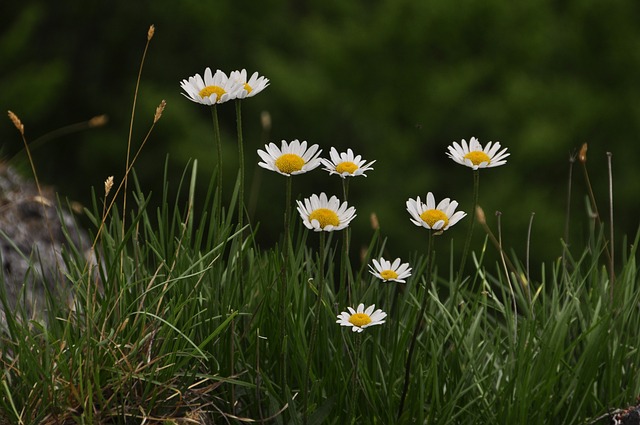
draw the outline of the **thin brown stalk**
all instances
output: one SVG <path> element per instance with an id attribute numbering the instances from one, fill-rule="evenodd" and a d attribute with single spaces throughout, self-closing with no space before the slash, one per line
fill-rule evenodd
<path id="1" fill-rule="evenodd" d="M 45 197 L 43 195 L 42 189 L 38 178 L 34 161 L 25 134 L 24 125 L 16 114 L 9 110 L 8 113 L 9 118 L 20 133 L 31 169 L 34 177 L 34 181 L 38 192 L 38 202 L 41 206 L 43 210 L 43 215 L 52 246 L 54 246 L 54 239 L 50 221 L 46 209 Z M 62 279 L 64 278 L 58 256 L 54 255 L 56 263 L 56 269 Z"/>
<path id="2" fill-rule="evenodd" d="M 485 231 L 489 238 L 489 239 L 496 248 L 500 254 L 504 261 L 506 266 L 518 279 L 523 288 L 527 287 L 528 283 L 519 275 L 516 268 L 507 256 L 504 254 L 501 242 L 497 239 L 491 230 L 486 222 L 486 218 L 483 209 L 478 205 L 476 209 L 476 214 L 478 221 Z"/>
<path id="3" fill-rule="evenodd" d="M 140 146 L 131 160 L 125 172 L 125 176 L 120 182 L 106 210 L 105 216 L 101 222 L 93 242 L 92 247 L 94 249 L 106 223 L 106 217 L 110 212 L 115 202 L 118 195 L 123 188 L 125 184 L 127 177 L 134 165 L 141 152 L 149 138 L 157 122 L 154 115 L 154 121 L 149 129 L 142 142 Z M 166 105 L 166 102 L 164 100 L 160 103 Z M 124 220 L 123 223 L 124 226 Z"/>
<path id="4" fill-rule="evenodd" d="M 147 39 L 143 53 L 135 86 L 133 102 L 130 120 L 129 130 L 127 144 L 125 173 L 124 178 L 123 204 L 122 217 L 122 239 L 124 239 L 125 229 L 127 198 L 128 174 L 130 160 L 133 126 L 136 106 L 141 77 L 144 64 L 148 48 L 151 40 L 155 32 L 155 27 L 152 25 L 148 28 Z M 157 121 L 154 116 L 154 124 Z M 123 266 L 124 262 L 121 262 L 121 267 Z M 158 116 L 157 111 L 155 116 Z"/>
<path id="5" fill-rule="evenodd" d="M 105 125 L 108 121 L 107 115 L 103 115 L 94 116 L 94 117 L 88 120 L 68 125 L 57 129 L 35 139 L 29 143 L 30 150 L 33 152 L 42 145 L 50 140 L 58 138 L 62 136 L 70 134 L 88 129 L 95 128 Z M 11 157 L 7 162 L 14 162 L 21 155 L 22 150 Z"/>

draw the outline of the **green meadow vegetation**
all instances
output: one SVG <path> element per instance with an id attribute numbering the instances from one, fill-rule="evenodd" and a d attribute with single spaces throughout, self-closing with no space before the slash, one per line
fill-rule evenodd
<path id="1" fill-rule="evenodd" d="M 151 123 L 143 140 L 130 139 L 121 146 L 127 157 L 123 179 L 106 178 L 105 186 L 91 189 L 91 203 L 84 209 L 96 261 L 87 261 L 80 248 L 69 244 L 63 255 L 74 298 L 71 310 L 51 296 L 43 320 L 31 318 L 19 307 L 9 315 L 0 340 L 0 408 L 4 422 L 19 424 L 200 424 L 227 423 L 322 424 L 370 423 L 377 424 L 593 424 L 606 422 L 610 411 L 633 404 L 640 391 L 638 340 L 640 329 L 637 252 L 640 232 L 633 239 L 615 238 L 610 226 L 610 193 L 585 192 L 586 205 L 561 208 L 569 224 L 576 217 L 588 218 L 582 245 L 559 246 L 557 260 L 538 264 L 503 247 L 500 217 L 490 221 L 480 207 L 484 182 L 521 152 L 507 143 L 498 151 L 466 149 L 466 155 L 436 153 L 452 165 L 446 173 L 467 174 L 469 183 L 441 203 L 444 194 L 438 191 L 435 204 L 423 198 L 430 188 L 403 194 L 410 202 L 394 206 L 397 215 L 415 230 L 410 235 L 420 248 L 401 260 L 411 268 L 383 263 L 399 256 L 375 216 L 360 215 L 352 194 L 375 190 L 355 171 L 368 168 L 372 176 L 385 157 L 366 165 L 358 159 L 317 163 L 319 153 L 310 146 L 277 152 L 266 146 L 260 155 L 244 146 L 242 108 L 254 95 L 268 98 L 271 86 L 234 73 L 191 94 L 186 88 L 195 83 L 184 79 L 182 87 L 191 107 L 211 109 L 211 152 L 216 166 L 202 173 L 200 158 L 189 160 L 181 173 L 173 173 L 165 160 L 161 193 L 150 193 L 139 181 L 135 167 L 171 109 L 163 100 L 153 112 L 134 107 L 130 125 Z M 274 172 L 279 181 L 285 202 L 270 204 L 280 220 L 261 220 L 248 214 L 245 171 L 262 160 L 261 167 Z M 341 180 L 342 192 L 337 202 L 312 199 L 325 190 L 319 185 L 315 194 L 297 192 L 297 173 L 325 174 L 315 182 Z M 237 152 L 229 153 L 239 165 L 231 174 L 223 168 L 221 118 L 230 116 L 236 129 Z M 586 146 L 573 158 L 574 178 L 589 176 Z M 367 240 L 355 240 L 349 226 L 352 221 L 370 222 Z M 275 243 L 264 247 L 257 236 L 267 226 L 280 235 Z M 9 113 L 28 154 L 29 145 L 20 116 Z M 454 200 L 458 195 L 474 201 L 458 205 Z M 325 160 L 331 146 L 321 146 Z"/>

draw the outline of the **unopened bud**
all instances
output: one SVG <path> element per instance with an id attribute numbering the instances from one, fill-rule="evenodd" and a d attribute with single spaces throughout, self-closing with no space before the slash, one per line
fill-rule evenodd
<path id="1" fill-rule="evenodd" d="M 476 217 L 479 223 L 483 225 L 486 224 L 486 217 L 484 212 L 481 206 L 477 205 L 475 211 Z"/>
<path id="2" fill-rule="evenodd" d="M 261 123 L 262 127 L 265 132 L 269 132 L 271 129 L 271 116 L 269 112 L 267 111 L 262 111 L 261 116 Z"/>
<path id="3" fill-rule="evenodd" d="M 586 155 L 587 151 L 588 148 L 587 143 L 584 143 L 581 148 L 579 154 L 578 158 L 583 164 L 586 163 L 587 159 Z"/>
<path id="4" fill-rule="evenodd" d="M 379 221 L 377 216 L 373 211 L 370 216 L 370 220 L 371 226 L 373 230 L 379 230 L 380 226 L 379 225 Z"/>
<path id="5" fill-rule="evenodd" d="M 154 35 L 155 31 L 155 29 L 154 25 L 151 25 L 149 28 L 147 37 L 148 41 L 150 41 Z"/>

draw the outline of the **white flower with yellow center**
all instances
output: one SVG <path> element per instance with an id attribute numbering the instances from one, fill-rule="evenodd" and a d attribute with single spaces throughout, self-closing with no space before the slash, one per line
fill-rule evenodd
<path id="1" fill-rule="evenodd" d="M 314 194 L 310 198 L 306 198 L 302 201 L 296 201 L 298 205 L 297 209 L 306 227 L 317 232 L 323 231 L 327 232 L 341 230 L 347 227 L 356 214 L 355 207 L 348 207 L 346 200 L 341 204 L 337 197 L 333 195 L 329 200 L 324 192 L 318 196 Z"/>
<path id="2" fill-rule="evenodd" d="M 263 76 L 259 76 L 258 72 L 254 72 L 251 77 L 247 80 L 247 71 L 244 68 L 240 71 L 233 71 L 230 75 L 230 79 L 235 81 L 241 83 L 242 87 L 238 93 L 236 98 L 243 99 L 247 97 L 252 97 L 264 90 L 269 84 L 269 80 Z"/>
<path id="3" fill-rule="evenodd" d="M 402 283 L 406 283 L 405 279 L 411 276 L 412 269 L 409 267 L 409 263 L 401 263 L 400 258 L 395 259 L 393 263 L 381 257 L 379 260 L 373 259 L 373 266 L 369 265 L 370 273 L 386 282 L 389 281 L 393 281 Z"/>
<path id="4" fill-rule="evenodd" d="M 484 148 L 475 137 L 472 137 L 468 145 L 464 139 L 460 143 L 454 142 L 448 148 L 447 155 L 456 162 L 476 170 L 480 168 L 496 167 L 506 163 L 506 158 L 511 154 L 506 152 L 508 148 L 505 148 L 499 152 L 501 146 L 499 142 L 489 142 Z"/>
<path id="5" fill-rule="evenodd" d="M 228 78 L 226 74 L 220 70 L 216 70 L 214 75 L 210 68 L 206 68 L 204 75 L 204 80 L 198 73 L 187 80 L 182 80 L 181 87 L 187 93 L 181 93 L 186 97 L 194 102 L 207 105 L 219 104 L 236 98 L 238 94 L 243 88 L 242 82 Z"/>
<path id="6" fill-rule="evenodd" d="M 371 326 L 383 324 L 387 315 L 388 314 L 379 309 L 375 310 L 375 304 L 370 306 L 365 309 L 364 304 L 360 303 L 355 311 L 352 307 L 347 307 L 348 311 L 340 313 L 337 317 L 339 319 L 335 322 L 343 326 L 350 326 L 353 332 L 363 332 L 364 329 Z"/>
<path id="7" fill-rule="evenodd" d="M 333 146 L 330 151 L 330 155 L 331 159 L 320 159 L 325 168 L 323 168 L 331 174 L 338 174 L 340 177 L 345 178 L 349 176 L 358 176 L 362 175 L 366 177 L 365 171 L 374 170 L 371 166 L 376 162 L 375 160 L 368 163 L 359 155 L 355 156 L 351 149 L 346 149 L 348 151 L 339 153 Z"/>
<path id="8" fill-rule="evenodd" d="M 426 203 L 421 202 L 421 198 L 409 199 L 406 203 L 407 209 L 411 216 L 411 221 L 417 226 L 421 226 L 433 230 L 446 230 L 455 224 L 467 214 L 461 211 L 454 212 L 458 205 L 457 201 L 452 201 L 448 198 L 445 198 L 436 205 L 433 194 L 429 192 L 426 198 Z"/>
<path id="9" fill-rule="evenodd" d="M 287 176 L 301 174 L 312 170 L 316 168 L 321 164 L 319 158 L 321 151 L 317 144 L 311 145 L 308 149 L 306 140 L 300 143 L 297 139 L 287 143 L 284 139 L 281 143 L 281 148 L 279 148 L 273 142 L 265 146 L 265 151 L 259 149 L 257 152 L 263 162 L 259 162 L 258 165 L 263 168 L 274 171 Z"/>

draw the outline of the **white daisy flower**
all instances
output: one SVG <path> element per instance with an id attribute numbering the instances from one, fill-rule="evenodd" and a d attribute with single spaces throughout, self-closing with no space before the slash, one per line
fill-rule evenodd
<path id="1" fill-rule="evenodd" d="M 258 72 L 254 72 L 251 77 L 247 80 L 247 71 L 243 69 L 240 71 L 232 71 L 229 78 L 242 84 L 242 89 L 237 93 L 237 98 L 243 99 L 247 97 L 252 97 L 264 90 L 269 84 L 269 80 L 263 76 L 259 76 Z"/>
<path id="2" fill-rule="evenodd" d="M 298 205 L 297 209 L 303 220 L 304 225 L 309 229 L 318 232 L 323 231 L 327 232 L 341 230 L 347 227 L 356 214 L 355 207 L 348 207 L 346 200 L 341 204 L 337 197 L 333 195 L 329 200 L 323 191 L 319 196 L 314 194 L 309 198 L 305 198 L 304 202 L 296 201 Z"/>
<path id="3" fill-rule="evenodd" d="M 395 259 L 393 263 L 381 257 L 379 260 L 373 259 L 373 266 L 369 265 L 370 271 L 373 275 L 384 281 L 393 281 L 402 283 L 406 283 L 405 279 L 411 276 L 412 269 L 409 267 L 409 263 L 401 263 L 400 258 Z"/>
<path id="4" fill-rule="evenodd" d="M 194 102 L 207 105 L 219 104 L 236 98 L 238 94 L 243 88 L 243 83 L 234 79 L 229 79 L 225 73 L 220 70 L 216 70 L 215 74 L 212 73 L 211 69 L 207 67 L 204 74 L 204 79 L 198 74 L 189 78 L 188 80 L 184 80 L 180 83 L 182 88 L 186 93 L 181 93 L 186 97 Z"/>
<path id="5" fill-rule="evenodd" d="M 330 155 L 331 159 L 320 159 L 325 168 L 323 168 L 331 174 L 337 174 L 344 179 L 348 176 L 358 176 L 362 175 L 366 177 L 365 171 L 374 170 L 371 166 L 376 162 L 375 160 L 368 163 L 359 155 L 355 156 L 351 149 L 347 149 L 347 152 L 338 153 L 338 152 L 333 146 L 330 151 Z"/>
<path id="6" fill-rule="evenodd" d="M 446 230 L 455 224 L 467 214 L 461 211 L 454 212 L 458 205 L 457 201 L 452 201 L 448 198 L 444 198 L 437 206 L 433 195 L 430 191 L 426 198 L 426 204 L 421 202 L 420 196 L 415 199 L 410 199 L 405 203 L 408 211 L 412 217 L 411 220 L 415 225 L 424 227 L 428 229 L 437 230 Z"/>
<path id="7" fill-rule="evenodd" d="M 308 149 L 306 140 L 300 143 L 297 139 L 288 144 L 284 139 L 281 143 L 281 148 L 278 148 L 273 142 L 265 146 L 266 151 L 260 150 L 256 151 L 263 161 L 257 164 L 266 169 L 274 171 L 287 176 L 301 174 L 312 170 L 316 168 L 321 164 L 319 158 L 320 153 L 322 152 L 317 144 L 311 145 Z"/>
<path id="8" fill-rule="evenodd" d="M 343 312 L 337 316 L 338 320 L 335 322 L 343 326 L 351 326 L 353 332 L 361 332 L 366 328 L 371 326 L 383 324 L 387 315 L 388 314 L 379 309 L 374 311 L 375 307 L 375 304 L 364 309 L 364 304 L 360 303 L 355 311 L 352 307 L 347 307 L 348 312 Z"/>
<path id="9" fill-rule="evenodd" d="M 506 159 L 511 153 L 506 153 L 507 147 L 499 152 L 501 146 L 499 142 L 489 142 L 484 149 L 476 138 L 472 137 L 468 145 L 464 139 L 461 141 L 461 145 L 456 142 L 449 146 L 447 155 L 456 162 L 476 170 L 479 168 L 496 167 L 506 163 Z"/>

